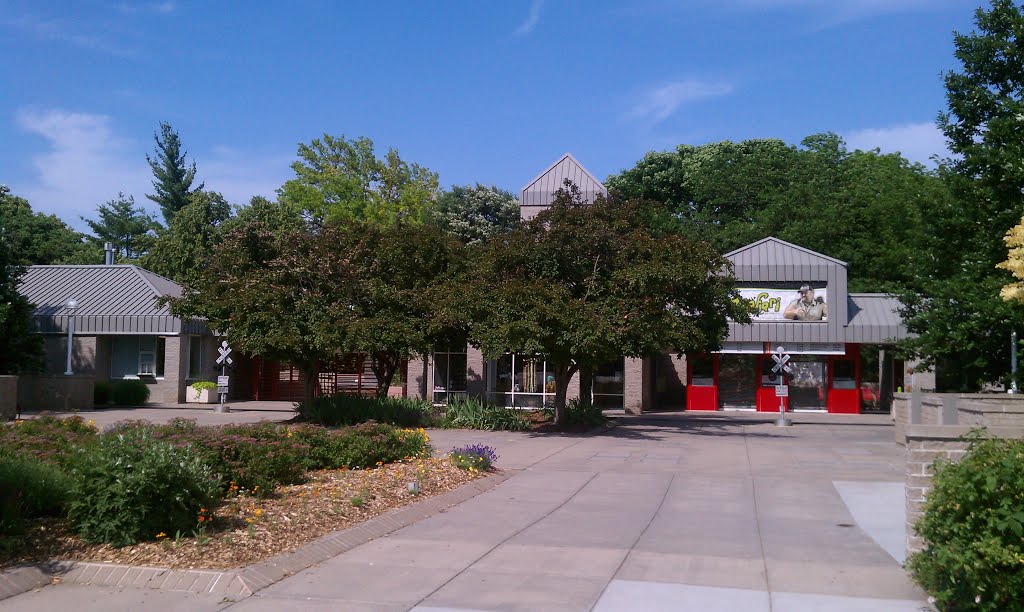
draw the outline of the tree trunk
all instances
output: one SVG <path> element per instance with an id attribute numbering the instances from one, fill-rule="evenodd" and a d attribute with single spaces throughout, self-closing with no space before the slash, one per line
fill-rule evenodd
<path id="1" fill-rule="evenodd" d="M 555 417 L 554 421 L 556 425 L 561 426 L 565 425 L 567 421 L 566 398 L 569 382 L 577 370 L 576 364 L 565 364 L 553 363 L 555 374 L 555 394 L 554 405 Z"/>
<path id="2" fill-rule="evenodd" d="M 312 407 L 316 394 L 316 388 L 318 380 L 319 369 L 318 364 L 310 364 L 300 369 L 303 379 L 303 405 L 307 408 Z"/>
<path id="3" fill-rule="evenodd" d="M 579 398 L 581 406 L 588 407 L 592 404 L 593 394 L 594 368 L 587 366 L 579 366 L 580 390 L 580 394 Z"/>
<path id="4" fill-rule="evenodd" d="M 400 357 L 393 354 L 383 353 L 373 355 L 371 362 L 371 368 L 374 373 L 377 382 L 376 387 L 376 398 L 381 399 L 387 397 L 388 391 L 397 369 L 400 363 Z"/>

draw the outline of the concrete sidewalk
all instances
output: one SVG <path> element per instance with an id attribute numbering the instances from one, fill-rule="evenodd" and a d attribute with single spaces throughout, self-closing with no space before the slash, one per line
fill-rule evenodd
<path id="1" fill-rule="evenodd" d="M 515 434 L 500 432 L 432 431 L 432 440 L 441 451 L 465 443 L 484 443 L 498 448 L 500 466 L 523 470 L 502 484 L 454 508 L 366 544 L 284 580 L 240 602 L 174 599 L 167 594 L 153 595 L 146 604 L 149 609 L 314 610 L 901 610 L 927 609 L 924 595 L 870 533 L 886 534 L 885 513 L 872 513 L 863 529 L 837 489 L 836 481 L 854 500 L 903 480 L 903 450 L 894 443 L 888 417 L 797 415 L 795 428 L 777 429 L 763 416 L 734 414 L 629 416 L 615 429 L 598 436 Z M 139 601 L 137 592 L 90 592 L 78 587 L 74 598 L 78 609 L 128 610 Z M 72 597 L 67 587 L 59 586 L 0 602 L 0 610 L 53 608 Z M 902 525 L 902 517 L 894 512 L 893 524 Z"/>

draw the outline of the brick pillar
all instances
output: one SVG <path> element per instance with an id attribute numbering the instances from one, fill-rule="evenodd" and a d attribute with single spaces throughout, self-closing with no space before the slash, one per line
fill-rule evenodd
<path id="1" fill-rule="evenodd" d="M 432 385 L 430 379 L 432 376 L 432 369 L 429 360 L 425 360 L 421 357 L 414 357 L 409 360 L 406 385 L 408 386 L 406 390 L 407 396 L 425 399 L 432 399 Z M 424 375 L 424 365 L 427 366 L 426 378 Z"/>
<path id="2" fill-rule="evenodd" d="M 467 393 L 472 396 L 477 396 L 484 397 L 486 390 L 485 367 L 485 361 L 481 351 L 471 346 L 467 348 Z"/>
<path id="3" fill-rule="evenodd" d="M 645 383 L 647 378 L 645 370 L 645 360 L 641 358 L 624 358 L 624 408 L 627 413 L 636 414 L 641 414 L 645 408 L 650 409 L 649 400 L 645 403 L 644 392 Z"/>
<path id="4" fill-rule="evenodd" d="M 186 397 L 187 357 L 185 353 L 187 345 L 187 337 L 179 336 L 167 336 L 165 342 L 164 381 L 156 386 L 158 397 L 151 397 L 150 401 L 166 403 L 185 403 Z"/>

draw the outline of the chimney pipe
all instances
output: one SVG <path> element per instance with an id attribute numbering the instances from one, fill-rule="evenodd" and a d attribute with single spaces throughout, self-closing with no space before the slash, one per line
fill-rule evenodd
<path id="1" fill-rule="evenodd" d="M 105 253 L 104 261 L 105 265 L 113 265 L 114 261 L 114 257 L 113 246 L 109 241 L 104 244 L 104 255 Z"/>

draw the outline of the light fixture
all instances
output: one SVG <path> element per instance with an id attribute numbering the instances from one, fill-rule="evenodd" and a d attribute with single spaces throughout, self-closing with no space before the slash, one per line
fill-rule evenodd
<path id="1" fill-rule="evenodd" d="M 66 366 L 65 375 L 69 376 L 74 374 L 72 367 L 72 355 L 75 315 L 75 311 L 78 307 L 78 303 L 76 299 L 72 298 L 67 301 L 65 305 L 68 311 L 68 333 L 66 359 Z"/>

